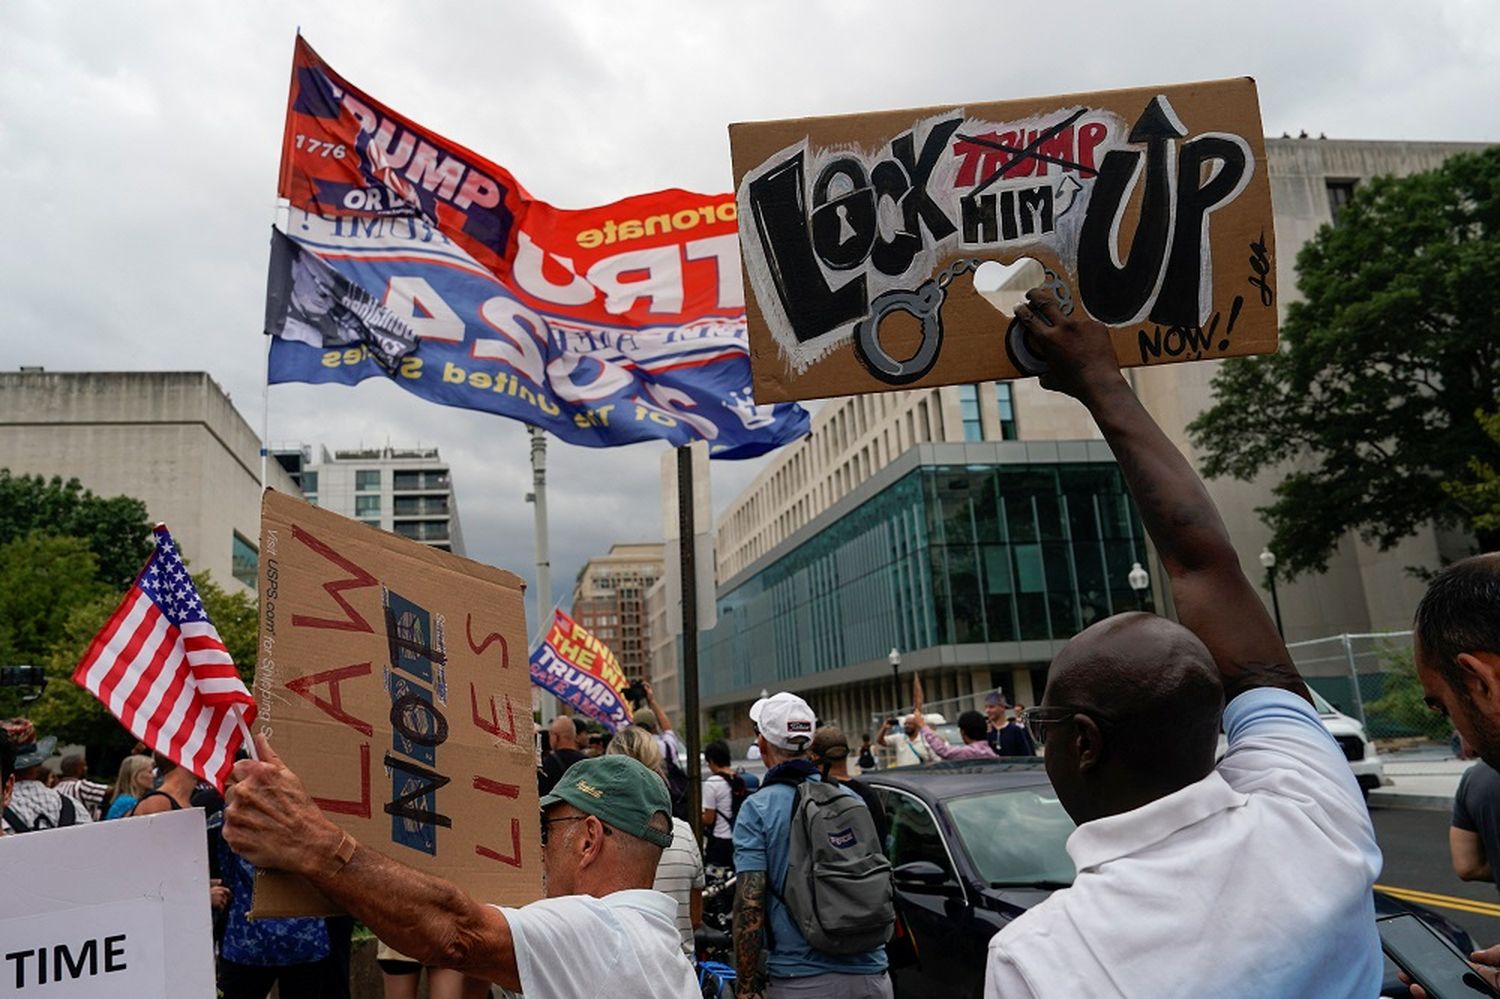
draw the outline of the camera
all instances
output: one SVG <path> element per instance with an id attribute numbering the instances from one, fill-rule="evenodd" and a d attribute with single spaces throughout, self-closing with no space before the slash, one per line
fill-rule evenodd
<path id="1" fill-rule="evenodd" d="M 35 688 L 33 692 L 22 695 L 22 701 L 28 703 L 38 698 L 42 693 L 47 683 L 44 667 L 31 665 L 13 665 L 11 666 L 0 666 L 0 687 L 28 687 Z"/>
<path id="2" fill-rule="evenodd" d="M 645 686 L 643 681 L 639 680 L 635 680 L 622 689 L 622 695 L 631 703 L 633 708 L 638 708 L 646 701 Z"/>

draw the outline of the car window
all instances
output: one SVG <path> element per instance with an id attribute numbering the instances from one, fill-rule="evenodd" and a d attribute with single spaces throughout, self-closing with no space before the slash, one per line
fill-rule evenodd
<path id="1" fill-rule="evenodd" d="M 952 877 L 954 873 L 940 834 L 932 815 L 919 800 L 902 792 L 892 791 L 884 795 L 889 828 L 886 851 L 894 868 L 915 861 L 928 861 L 936 864 Z"/>
<path id="2" fill-rule="evenodd" d="M 982 878 L 991 884 L 1072 883 L 1076 872 L 1064 846 L 1075 826 L 1049 786 L 983 793 L 949 800 L 944 803 L 963 847 Z"/>

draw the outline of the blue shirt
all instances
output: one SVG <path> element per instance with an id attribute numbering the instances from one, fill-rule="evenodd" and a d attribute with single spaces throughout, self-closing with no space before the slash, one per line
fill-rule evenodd
<path id="1" fill-rule="evenodd" d="M 795 978 L 830 973 L 873 975 L 886 971 L 887 961 L 883 945 L 860 955 L 836 955 L 817 951 L 809 946 L 778 896 L 783 893 L 789 858 L 791 833 L 790 824 L 796 788 L 788 785 L 769 782 L 781 767 L 771 769 L 761 788 L 744 800 L 734 826 L 734 858 L 737 875 L 752 871 L 767 871 L 769 891 L 767 901 L 771 948 L 767 964 L 768 974 L 773 978 Z M 821 779 L 815 772 L 806 778 L 815 781 Z M 849 789 L 842 788 L 843 793 L 853 795 Z"/>
<path id="2" fill-rule="evenodd" d="M 126 817 L 134 807 L 138 800 L 136 796 L 128 795 L 121 795 L 113 800 L 105 816 L 106 821 Z"/>

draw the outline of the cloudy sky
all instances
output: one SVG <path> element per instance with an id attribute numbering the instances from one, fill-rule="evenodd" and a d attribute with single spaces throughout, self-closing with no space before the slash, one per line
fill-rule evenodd
<path id="1" fill-rule="evenodd" d="M 1490 0 L 1440 3 L 1234 2 L 914 3 L 762 0 L 740 4 L 637 2 L 186 3 L 0 0 L 0 189 L 8 205 L 0 248 L 0 338 L 7 367 L 41 364 L 52 370 L 208 370 L 256 428 L 261 422 L 264 342 L 261 337 L 266 253 L 294 33 L 299 28 L 335 70 L 385 104 L 510 169 L 538 197 L 563 207 L 585 207 L 669 186 L 717 193 L 731 188 L 728 122 L 1023 97 L 1244 75 L 1258 79 L 1266 134 L 1327 133 L 1331 138 L 1500 140 L 1500 8 Z M 471 556 L 533 576 L 527 437 L 518 423 L 425 403 L 372 380 L 358 387 L 278 386 L 271 393 L 271 439 L 328 445 L 437 445 L 452 465 Z M 582 562 L 617 541 L 660 537 L 658 444 L 597 451 L 552 442 L 550 504 L 555 594 L 563 594 Z M 721 509 L 764 465 L 756 461 L 713 465 L 714 500 Z"/>

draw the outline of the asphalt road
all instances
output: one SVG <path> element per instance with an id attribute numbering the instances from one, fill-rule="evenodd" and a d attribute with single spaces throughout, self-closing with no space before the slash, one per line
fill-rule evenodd
<path id="1" fill-rule="evenodd" d="M 1500 894 L 1493 883 L 1464 882 L 1458 879 L 1451 869 L 1448 851 L 1449 816 L 1446 812 L 1376 807 L 1371 810 L 1373 822 L 1384 857 L 1384 868 L 1379 881 L 1380 886 L 1421 894 L 1406 899 L 1428 906 L 1466 929 L 1480 947 L 1500 943 Z"/>

